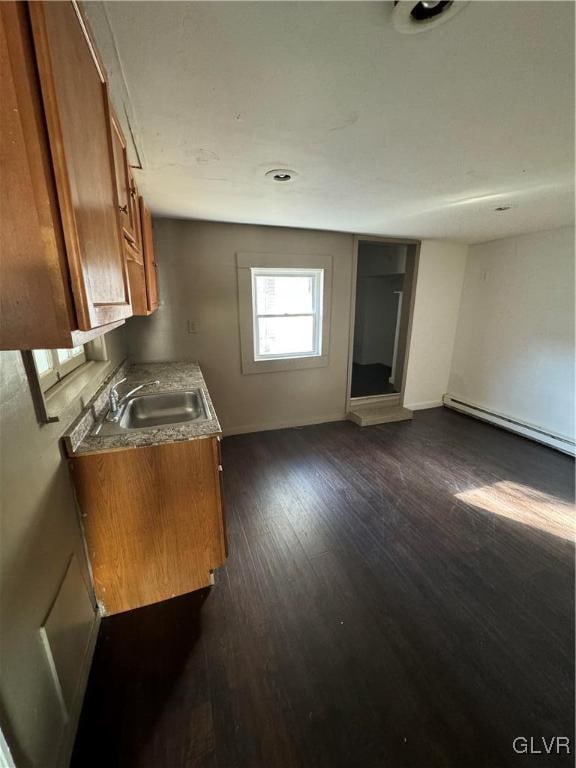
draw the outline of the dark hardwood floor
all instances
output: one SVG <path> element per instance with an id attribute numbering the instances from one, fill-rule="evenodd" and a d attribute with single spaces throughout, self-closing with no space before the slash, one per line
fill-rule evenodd
<path id="1" fill-rule="evenodd" d="M 226 438 L 223 443 L 230 557 L 214 588 L 103 620 L 75 750 L 73 768 L 295 768 L 504 768 L 523 765 L 539 768 L 573 766 L 573 755 L 515 754 L 512 740 L 524 735 L 542 750 L 541 737 L 569 736 L 574 750 L 574 564 L 572 543 L 574 462 L 567 456 L 453 412 L 440 409 L 416 413 L 413 421 L 360 429 L 349 422 Z"/>

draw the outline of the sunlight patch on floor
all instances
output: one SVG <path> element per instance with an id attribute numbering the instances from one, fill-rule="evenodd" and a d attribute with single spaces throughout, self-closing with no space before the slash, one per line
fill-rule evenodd
<path id="1" fill-rule="evenodd" d="M 574 505 L 542 492 L 528 486 L 508 481 L 500 481 L 493 484 L 472 489 L 455 494 L 456 498 L 476 507 L 564 539 L 570 541 L 574 541 L 575 533 L 575 514 Z"/>

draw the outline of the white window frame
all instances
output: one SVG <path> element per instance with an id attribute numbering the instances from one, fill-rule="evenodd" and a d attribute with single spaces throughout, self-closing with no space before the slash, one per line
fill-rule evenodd
<path id="1" fill-rule="evenodd" d="M 251 270 L 254 356 L 254 361 L 318 357 L 322 355 L 322 312 L 324 272 L 323 268 L 293 268 L 253 267 Z M 307 313 L 289 313 L 276 314 L 260 312 L 258 307 L 256 283 L 258 277 L 307 277 L 312 278 L 313 293 L 312 302 L 312 311 Z M 263 354 L 259 352 L 259 324 L 260 318 L 274 318 L 277 317 L 313 317 L 313 342 L 311 350 L 301 350 L 296 352 Z"/>
<path id="2" fill-rule="evenodd" d="M 38 373 L 38 378 L 42 391 L 45 392 L 53 386 L 64 379 L 66 376 L 86 363 L 86 349 L 82 345 L 82 351 L 75 355 L 71 358 L 62 362 L 58 359 L 58 349 L 48 350 L 41 350 L 50 354 L 52 361 L 52 365 L 51 369 L 42 373 Z"/>
<path id="3" fill-rule="evenodd" d="M 78 355 L 71 366 L 69 360 L 60 365 L 61 380 L 57 381 L 55 376 L 39 376 L 39 368 L 34 354 L 35 350 L 22 350 L 21 353 L 28 380 L 37 418 L 42 423 L 59 422 L 64 414 L 69 415 L 71 406 L 85 408 L 105 380 L 119 363 L 121 359 L 118 355 L 110 356 L 107 348 L 106 335 L 102 335 L 83 345 L 85 361 L 81 362 Z"/>
<path id="4" fill-rule="evenodd" d="M 238 299 L 241 351 L 241 365 L 243 374 L 269 373 L 279 371 L 286 371 L 328 366 L 329 362 L 332 283 L 332 256 L 324 254 L 280 254 L 258 253 L 237 253 Z M 290 353 L 283 355 L 258 355 L 256 333 L 254 275 L 261 274 L 266 270 L 275 274 L 286 273 L 295 274 L 294 270 L 299 270 L 301 274 L 309 274 L 313 271 L 321 274 L 321 283 L 316 299 L 318 303 L 316 352 Z"/>

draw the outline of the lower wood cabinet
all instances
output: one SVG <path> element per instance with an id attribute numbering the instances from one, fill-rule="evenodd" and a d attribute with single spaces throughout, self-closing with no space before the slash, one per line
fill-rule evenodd
<path id="1" fill-rule="evenodd" d="M 221 469 L 218 437 L 208 437 L 189 441 L 76 456 L 70 459 L 73 479 L 80 508 L 97 597 L 103 612 L 108 615 L 150 604 L 211 585 L 211 570 L 223 564 L 226 557 L 225 525 L 220 482 Z"/>

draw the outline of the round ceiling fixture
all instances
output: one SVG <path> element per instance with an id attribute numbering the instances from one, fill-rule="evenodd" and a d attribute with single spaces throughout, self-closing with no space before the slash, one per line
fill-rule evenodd
<path id="1" fill-rule="evenodd" d="M 273 169 L 266 172 L 265 176 L 270 179 L 278 183 L 285 183 L 289 182 L 293 180 L 297 174 L 294 170 L 288 169 Z"/>
<path id="2" fill-rule="evenodd" d="M 469 0 L 395 0 L 393 12 L 393 22 L 396 29 L 403 33 L 418 33 L 432 28 L 447 21 L 451 18 L 467 4 Z"/>

